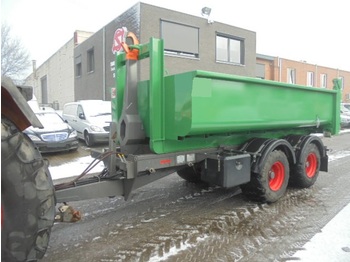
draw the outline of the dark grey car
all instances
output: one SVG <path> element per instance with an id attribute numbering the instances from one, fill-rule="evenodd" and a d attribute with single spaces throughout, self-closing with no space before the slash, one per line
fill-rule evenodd
<path id="1" fill-rule="evenodd" d="M 30 138 L 41 153 L 55 152 L 77 150 L 78 146 L 77 132 L 68 124 L 63 120 L 61 116 L 54 111 L 40 111 L 34 112 L 44 127 L 43 129 L 31 127 L 28 128 L 24 131 Z"/>

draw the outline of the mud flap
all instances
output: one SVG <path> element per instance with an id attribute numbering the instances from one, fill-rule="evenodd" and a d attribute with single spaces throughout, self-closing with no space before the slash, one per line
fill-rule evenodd
<path id="1" fill-rule="evenodd" d="M 328 172 L 328 155 L 325 155 L 321 157 L 320 171 Z"/>

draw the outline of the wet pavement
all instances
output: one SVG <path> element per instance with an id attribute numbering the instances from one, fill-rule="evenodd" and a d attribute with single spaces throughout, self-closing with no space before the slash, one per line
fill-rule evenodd
<path id="1" fill-rule="evenodd" d="M 350 133 L 330 138 L 322 138 L 329 149 L 330 161 L 328 173 L 321 172 L 316 184 L 308 189 L 296 189 L 290 188 L 285 196 L 274 204 L 260 204 L 246 200 L 238 188 L 227 190 L 218 187 L 198 186 L 183 181 L 176 173 L 135 191 L 130 200 L 126 201 L 120 197 L 68 203 L 83 212 L 83 219 L 79 222 L 71 224 L 61 223 L 55 224 L 47 253 L 42 261 L 209 261 L 293 261 L 298 259 L 294 254 L 317 233 L 345 206 L 350 202 L 350 160 L 349 154 L 350 148 Z M 49 157 L 50 164 L 58 163 L 57 155 Z M 89 155 L 89 150 L 82 148 L 76 153 Z M 66 159 L 71 159 L 75 153 L 69 153 Z"/>
<path id="2" fill-rule="evenodd" d="M 84 142 L 80 141 L 79 140 L 79 145 L 78 149 L 74 151 L 64 152 L 52 153 L 48 153 L 42 154 L 44 158 L 48 159 L 50 164 L 50 166 L 57 166 L 81 157 L 88 156 L 91 154 L 91 150 L 102 150 L 100 149 L 104 147 L 104 145 L 99 145 L 96 146 L 91 148 L 87 147 Z M 105 146 L 109 146 L 107 145 L 105 145 Z"/>

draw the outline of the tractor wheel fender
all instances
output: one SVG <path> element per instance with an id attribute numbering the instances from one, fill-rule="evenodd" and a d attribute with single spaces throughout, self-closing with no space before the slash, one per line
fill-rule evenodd
<path id="1" fill-rule="evenodd" d="M 33 97 L 32 96 L 33 91 L 31 87 L 27 87 L 15 86 L 11 79 L 7 77 L 3 77 L 1 83 L 1 109 L 2 115 L 12 122 L 18 129 L 22 131 L 28 127 L 32 125 L 32 126 L 41 128 L 43 127 L 39 120 L 34 113 L 26 101 Z"/>

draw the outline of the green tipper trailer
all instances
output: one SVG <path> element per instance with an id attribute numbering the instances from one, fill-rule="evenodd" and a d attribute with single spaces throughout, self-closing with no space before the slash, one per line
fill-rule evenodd
<path id="1" fill-rule="evenodd" d="M 290 134 L 300 134 L 307 135 L 313 132 L 318 132 L 329 129 L 333 134 L 339 126 L 335 120 L 336 112 L 335 104 L 336 96 L 333 91 L 286 84 L 258 79 L 242 77 L 202 71 L 194 71 L 186 73 L 165 77 L 163 85 L 160 89 L 162 93 L 156 101 L 150 97 L 156 95 L 150 81 L 141 82 L 138 87 L 138 106 L 140 118 L 145 128 L 145 135 L 150 138 L 150 146 L 153 152 L 158 154 L 203 148 L 210 148 L 222 145 L 239 145 L 252 137 L 281 138 Z M 152 116 L 159 120 L 155 124 Z M 154 106 L 160 107 L 154 113 Z"/>
<path id="2" fill-rule="evenodd" d="M 277 201 L 285 192 L 288 185 L 304 188 L 314 184 L 320 171 L 327 171 L 328 167 L 327 151 L 320 137 L 311 135 L 317 133 L 338 134 L 340 127 L 340 83 L 334 79 L 334 90 L 329 90 L 282 83 L 246 77 L 197 70 L 180 74 L 164 76 L 164 53 L 162 40 L 151 38 L 148 44 L 139 44 L 131 34 L 135 45 L 122 44 L 125 51 L 116 56 L 116 88 L 112 88 L 112 108 L 113 120 L 110 127 L 110 144 L 103 154 L 95 152 L 94 156 L 105 163 L 106 170 L 94 177 L 75 179 L 72 183 L 56 185 L 56 195 L 58 203 L 84 199 L 117 195 L 128 197 L 133 190 L 161 178 L 176 172 L 183 178 L 191 182 L 205 182 L 227 188 L 240 186 L 245 195 L 258 201 L 269 202 Z M 148 81 L 138 81 L 138 62 L 149 57 L 150 65 L 150 76 Z"/>
<path id="3" fill-rule="evenodd" d="M 204 182 L 227 188 L 239 186 L 247 197 L 261 202 L 274 202 L 284 195 L 288 185 L 305 188 L 314 184 L 320 171 L 328 171 L 327 151 L 320 138 L 312 133 L 338 134 L 340 127 L 340 80 L 334 80 L 334 90 L 307 87 L 204 71 L 195 71 L 174 75 L 164 76 L 164 53 L 162 40 L 152 38 L 148 44 L 138 44 L 134 35 L 128 35 L 135 41 L 133 46 L 122 44 L 125 51 L 116 57 L 116 88 L 112 89 L 112 108 L 113 118 L 110 128 L 109 147 L 100 152 L 92 152 L 95 159 L 87 170 L 92 168 L 99 161 L 105 162 L 103 171 L 91 175 L 84 172 L 70 182 L 53 185 L 47 164 L 29 137 L 20 132 L 29 126 L 42 126 L 23 98 L 31 99 L 32 89 L 16 86 L 6 79 L 2 79 L 2 211 L 4 219 L 2 234 L 2 256 L 6 261 L 21 260 L 35 261 L 44 256 L 54 221 L 74 222 L 80 219 L 80 213 L 65 204 L 58 208 L 60 214 L 55 216 L 55 203 L 120 195 L 127 199 L 133 190 L 176 172 L 181 177 L 193 183 Z M 150 58 L 150 76 L 148 81 L 138 81 L 139 60 Z"/>

